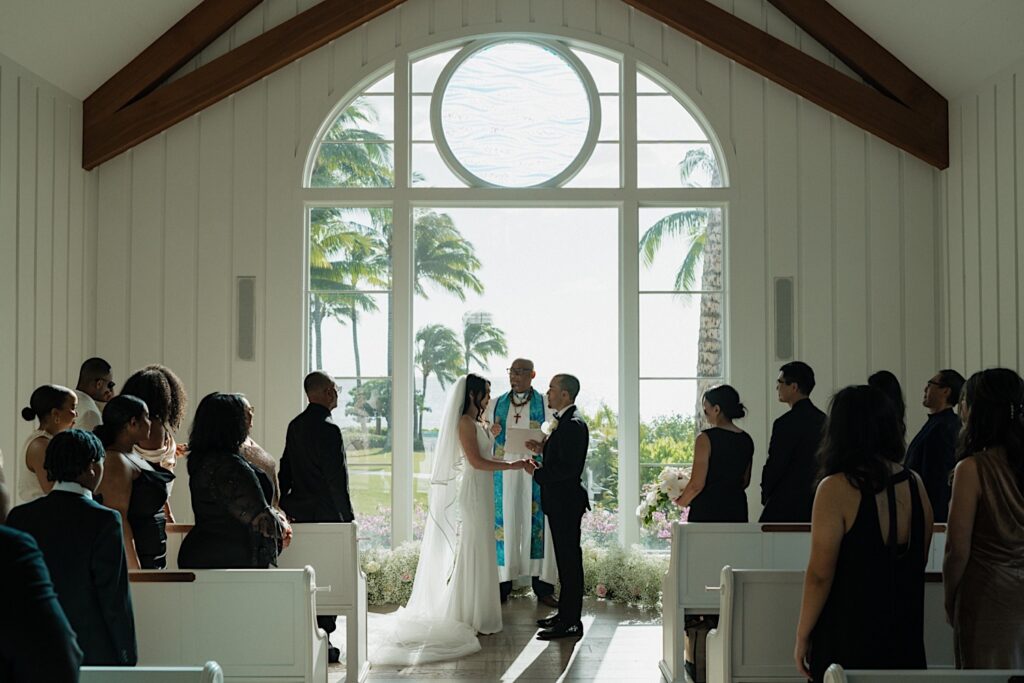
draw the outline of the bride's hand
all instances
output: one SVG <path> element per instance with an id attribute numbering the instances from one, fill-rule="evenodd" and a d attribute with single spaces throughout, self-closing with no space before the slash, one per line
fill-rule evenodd
<path id="1" fill-rule="evenodd" d="M 530 459 L 524 459 L 524 468 L 527 473 L 531 475 L 541 466 L 536 460 Z"/>

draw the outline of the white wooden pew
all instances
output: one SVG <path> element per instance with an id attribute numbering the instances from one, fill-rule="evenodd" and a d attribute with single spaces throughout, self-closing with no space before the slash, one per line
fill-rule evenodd
<path id="1" fill-rule="evenodd" d="M 709 633 L 707 639 L 707 665 L 708 683 L 725 683 L 735 681 L 775 683 L 803 683 L 792 660 L 792 655 L 802 593 L 804 570 L 735 570 L 726 566 L 721 573 L 719 595 L 721 604 L 718 627 Z M 925 626 L 924 639 L 928 666 L 934 668 L 953 667 L 953 631 L 945 622 L 943 607 L 944 594 L 940 576 L 929 574 L 925 584 Z"/>
<path id="2" fill-rule="evenodd" d="M 278 569 L 301 569 L 307 566 L 313 567 L 318 584 L 316 595 L 316 614 L 324 616 L 343 615 L 346 641 L 345 659 L 346 665 L 346 680 L 351 682 L 362 681 L 366 678 L 370 667 L 367 657 L 367 601 L 366 578 L 360 567 L 358 543 L 358 525 L 354 523 L 295 523 L 293 527 L 293 537 L 291 543 L 278 558 Z M 168 569 L 178 569 L 177 560 L 179 547 L 192 525 L 170 524 L 167 528 L 168 544 L 167 555 Z"/>
<path id="3" fill-rule="evenodd" d="M 188 666 L 212 660 L 218 662 L 228 683 L 259 681 L 267 683 L 327 683 L 327 635 L 315 625 L 314 603 L 316 586 L 313 568 L 301 569 L 158 571 L 130 572 L 130 578 L 140 666 Z"/>
<path id="4" fill-rule="evenodd" d="M 910 670 L 845 670 L 840 665 L 834 664 L 825 672 L 824 683 L 902 683 L 906 681 L 913 683 L 1021 683 L 1024 679 L 1024 670 L 968 670 L 946 669 Z"/>
<path id="5" fill-rule="evenodd" d="M 663 580 L 663 658 L 659 665 L 667 681 L 684 681 L 684 625 L 687 617 L 697 614 L 717 614 L 719 610 L 719 595 L 705 588 L 718 586 L 722 568 L 727 565 L 739 568 L 759 569 L 802 570 L 806 568 L 810 547 L 810 524 L 761 524 L 757 523 L 701 524 L 675 523 L 673 527 L 669 568 Z M 935 525 L 927 570 L 940 573 L 945 541 L 945 525 Z"/>
<path id="6" fill-rule="evenodd" d="M 202 667 L 148 667 L 144 666 L 128 667 L 113 667 L 85 666 L 80 669 L 79 683 L 223 683 L 224 679 L 222 670 L 216 662 L 208 662 Z"/>

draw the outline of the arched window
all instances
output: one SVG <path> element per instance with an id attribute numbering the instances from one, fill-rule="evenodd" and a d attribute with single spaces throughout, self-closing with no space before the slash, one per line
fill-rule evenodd
<path id="1" fill-rule="evenodd" d="M 573 372 L 584 386 L 578 401 L 591 426 L 586 482 L 595 505 L 584 532 L 597 541 L 616 538 L 662 548 L 664 520 L 641 529 L 634 514 L 643 484 L 654 481 L 662 466 L 689 461 L 699 422 L 699 393 L 726 378 L 724 244 L 725 202 L 712 191 L 729 185 L 718 148 L 699 112 L 665 80 L 630 57 L 595 46 L 548 37 L 496 36 L 406 55 L 340 103 L 311 148 L 305 176 L 308 247 L 308 367 L 326 369 L 338 382 L 342 397 L 334 418 L 344 429 L 355 508 L 369 543 L 385 545 L 419 536 L 435 433 L 447 385 L 468 369 L 492 378 L 492 398 L 510 389 L 506 367 L 518 356 L 537 363 L 538 392 L 556 372 Z"/>

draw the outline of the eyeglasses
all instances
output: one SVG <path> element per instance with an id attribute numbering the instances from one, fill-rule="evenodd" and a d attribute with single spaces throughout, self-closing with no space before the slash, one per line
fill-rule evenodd
<path id="1" fill-rule="evenodd" d="M 528 375 L 534 371 L 532 369 L 518 368 L 508 368 L 507 370 L 508 374 L 513 375 L 517 375 L 521 376 L 524 375 Z"/>

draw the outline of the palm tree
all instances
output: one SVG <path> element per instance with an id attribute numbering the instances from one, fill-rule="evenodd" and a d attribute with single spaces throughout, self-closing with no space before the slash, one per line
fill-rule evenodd
<path id="1" fill-rule="evenodd" d="M 422 374 L 422 396 L 426 397 L 427 385 L 430 376 L 434 374 L 442 389 L 455 380 L 460 372 L 463 352 L 461 343 L 456 332 L 447 326 L 440 324 L 430 324 L 417 331 L 415 339 L 416 343 L 415 361 Z M 414 432 L 416 441 L 422 449 L 422 434 L 423 416 L 425 409 L 425 400 L 419 403 L 417 424 Z"/>
<path id="2" fill-rule="evenodd" d="M 390 147 L 382 142 L 383 138 L 380 134 L 367 130 L 363 126 L 377 122 L 379 116 L 372 104 L 362 98 L 358 98 L 342 111 L 323 138 L 311 178 L 312 187 L 389 187 L 393 185 L 393 167 Z"/>
<path id="3" fill-rule="evenodd" d="M 664 217 L 646 230 L 639 243 L 644 265 L 651 266 L 664 237 L 683 235 L 690 242 L 687 252 L 675 275 L 675 290 L 691 290 L 695 282 L 698 264 L 701 264 L 701 288 L 697 368 L 698 388 L 695 415 L 700 416 L 700 398 L 706 389 L 715 384 L 722 371 L 721 321 L 722 313 L 723 233 L 721 209 L 689 209 Z M 679 165 L 680 177 L 684 186 L 692 187 L 698 184 L 721 187 L 720 168 L 712 152 L 706 146 L 689 150 Z M 702 178 L 711 182 L 698 183 Z"/>
<path id="4" fill-rule="evenodd" d="M 476 312 L 467 312 L 463 317 L 463 348 L 465 363 L 465 372 L 469 373 L 474 360 L 482 369 L 488 368 L 487 361 L 491 356 L 503 356 L 508 353 L 507 342 L 504 332 L 493 324 L 491 314 L 481 311 Z"/>
<path id="5" fill-rule="evenodd" d="M 461 301 L 465 301 L 467 291 L 481 295 L 485 288 L 476 274 L 481 265 L 473 246 L 457 229 L 450 215 L 418 208 L 414 213 L 414 237 L 415 293 L 425 299 L 429 298 L 424 284 L 429 283 L 454 296 Z"/>

